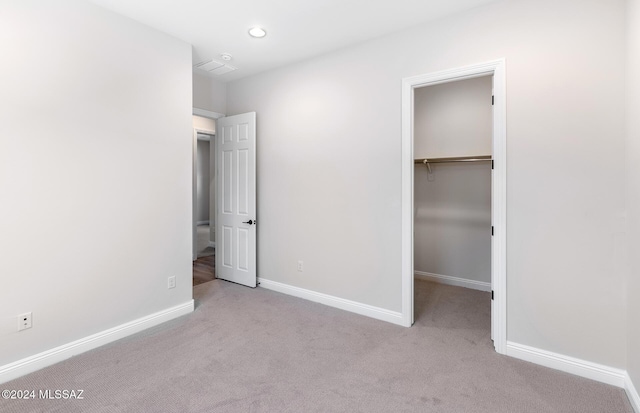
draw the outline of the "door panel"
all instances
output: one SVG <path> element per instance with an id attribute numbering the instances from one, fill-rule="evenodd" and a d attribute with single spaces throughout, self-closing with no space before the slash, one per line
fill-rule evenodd
<path id="1" fill-rule="evenodd" d="M 218 221 L 221 229 L 216 236 L 216 245 L 218 249 L 216 256 L 216 277 L 252 287 L 256 287 L 256 167 L 255 141 L 256 137 L 256 112 L 222 118 L 217 121 L 219 165 L 218 182 L 220 190 L 218 214 Z"/>

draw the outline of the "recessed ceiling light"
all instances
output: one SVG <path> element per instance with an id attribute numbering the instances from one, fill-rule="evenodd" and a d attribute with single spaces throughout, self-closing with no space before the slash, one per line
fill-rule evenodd
<path id="1" fill-rule="evenodd" d="M 266 31 L 260 27 L 257 26 L 250 29 L 249 32 L 250 35 L 255 38 L 261 38 L 266 36 Z"/>
<path id="2" fill-rule="evenodd" d="M 226 61 L 230 61 L 232 60 L 232 56 L 231 55 L 227 53 L 224 53 L 220 55 L 222 59 Z"/>

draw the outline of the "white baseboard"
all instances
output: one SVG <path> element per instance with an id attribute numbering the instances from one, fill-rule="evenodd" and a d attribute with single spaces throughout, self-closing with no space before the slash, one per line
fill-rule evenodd
<path id="1" fill-rule="evenodd" d="M 261 278 L 257 278 L 260 287 L 304 299 L 319 303 L 376 319 L 388 322 L 395 324 L 402 325 L 402 313 L 396 312 L 365 304 L 313 291 Z"/>
<path id="2" fill-rule="evenodd" d="M 417 278 L 448 285 L 457 286 L 478 290 L 487 292 L 491 292 L 491 283 L 472 280 L 456 277 L 425 272 L 419 271 L 414 271 L 414 276 Z"/>
<path id="3" fill-rule="evenodd" d="M 567 356 L 508 341 L 506 355 L 565 372 L 622 388 L 626 388 L 626 381 L 627 373 L 623 370 Z"/>
<path id="4" fill-rule="evenodd" d="M 215 242 L 209 241 L 208 244 L 209 247 L 211 247 L 215 248 L 216 244 Z"/>
<path id="5" fill-rule="evenodd" d="M 185 303 L 132 321 L 69 343 L 60 346 L 0 367 L 0 383 L 4 383 L 77 355 L 152 327 L 183 315 L 193 312 L 194 308 L 194 300 Z"/>
<path id="6" fill-rule="evenodd" d="M 208 220 L 204 220 L 206 221 L 197 221 L 197 226 L 204 225 L 210 225 L 210 221 Z"/>
<path id="7" fill-rule="evenodd" d="M 636 413 L 640 413 L 640 396 L 631 379 L 631 378 L 627 372 L 625 375 L 625 390 L 629 399 L 631 405 Z"/>

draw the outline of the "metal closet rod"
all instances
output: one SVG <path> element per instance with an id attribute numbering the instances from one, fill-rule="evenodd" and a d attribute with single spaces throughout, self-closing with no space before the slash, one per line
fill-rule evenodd
<path id="1" fill-rule="evenodd" d="M 414 162 L 416 164 L 424 164 L 427 168 L 430 175 L 432 172 L 430 164 L 434 163 L 440 163 L 463 162 L 475 162 L 492 161 L 492 155 L 481 155 L 479 156 L 450 157 L 434 158 L 429 158 L 415 159 Z"/>
<path id="2" fill-rule="evenodd" d="M 431 158 L 427 158 L 415 159 L 413 163 L 420 164 L 440 163 L 459 162 L 471 162 L 492 161 L 492 155 L 482 155 L 480 156 L 475 156 L 453 157 Z"/>

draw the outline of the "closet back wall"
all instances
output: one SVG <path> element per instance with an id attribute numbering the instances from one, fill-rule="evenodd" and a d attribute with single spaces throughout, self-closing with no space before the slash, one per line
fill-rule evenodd
<path id="1" fill-rule="evenodd" d="M 415 165 L 414 267 L 417 274 L 441 275 L 488 283 L 491 279 L 491 173 L 490 162 L 475 163 L 452 163 L 432 165 L 432 174 L 428 174 L 426 166 Z M 414 157 L 421 158 L 492 155 L 492 108 L 491 104 L 492 78 L 487 76 L 421 88 L 415 91 L 414 120 Z"/>

